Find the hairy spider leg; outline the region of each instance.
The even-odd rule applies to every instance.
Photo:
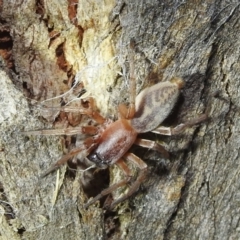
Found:
[[[99,112],[95,110],[96,108],[94,99],[91,97],[89,97],[85,99],[84,100],[89,103],[89,107],[87,108],[82,107],[80,108],[64,106],[59,109],[59,110],[67,112],[77,112],[83,115],[87,115],[97,122],[97,123],[101,124],[105,122],[106,120]]]
[[[153,133],[157,133],[158,134],[171,136],[172,135],[176,135],[182,132],[187,128],[198,124],[204,121],[208,118],[207,114],[202,114],[196,118],[193,119],[185,123],[180,124],[175,127],[165,127],[161,126],[152,131]]]
[[[40,130],[28,131],[22,133],[24,134],[37,135],[70,135],[81,134],[85,134],[94,135],[98,133],[98,128],[93,126],[83,126],[79,127],[70,128],[58,129],[46,129]]]
[[[134,68],[135,70],[134,61],[134,51],[135,44],[133,40],[132,39],[130,43],[129,66],[129,104],[128,108],[125,104],[119,104],[118,109],[119,115],[119,119],[123,118],[126,119],[132,119],[134,116],[136,110],[135,109],[136,90],[136,80],[135,73]]]
[[[93,136],[95,137],[90,137],[85,140],[81,146],[73,149],[67,154],[62,157],[61,159],[56,162],[40,176],[42,178],[54,171],[58,169],[61,165],[65,164],[70,158],[74,156],[80,152],[83,152],[83,155],[86,156],[90,153],[93,148],[96,147],[97,144],[99,140],[100,136]]]
[[[117,204],[125,200],[138,190],[142,182],[146,179],[147,173],[147,166],[142,160],[132,153],[126,153],[123,157],[135,165],[140,169],[140,173],[139,173],[137,178],[130,187],[127,193],[123,196],[112,202],[113,203],[109,206],[104,206],[109,209],[110,209],[114,208]],[[99,194],[88,202],[84,207],[86,208],[103,197],[109,194],[119,188],[129,183],[132,179],[131,171],[130,170],[124,160],[120,159],[116,163],[119,168],[123,171],[126,177],[125,179],[114,184],[108,188],[104,190]]]
[[[129,89],[130,87],[129,95],[130,93],[129,100],[129,107],[128,114],[126,117],[126,119],[132,119],[135,113],[135,108],[136,90],[136,81],[135,72],[134,57],[134,53],[135,43],[133,39],[131,39],[130,44],[129,64]]]
[[[132,153],[126,153],[124,156],[125,159],[129,161],[133,164],[137,166],[140,170],[138,175],[136,179],[131,185],[127,193],[121,197],[111,203],[110,209],[114,208],[116,205],[125,200],[135,193],[139,188],[142,182],[146,179],[147,175],[147,164],[142,160],[138,157]],[[125,181],[127,181],[127,184],[131,179],[130,175]]]
[[[84,208],[88,208],[89,206],[97,201],[103,197],[110,194],[111,193],[120,187],[124,186],[125,185],[130,182],[132,175],[131,177],[131,172],[127,165],[126,164],[123,159],[119,159],[115,164],[123,171],[126,177],[125,179],[114,184],[100,192],[98,195],[88,201],[84,206]],[[104,206],[107,208],[109,207]]]
[[[70,128],[56,129],[47,129],[30,131],[26,131],[22,132],[23,134],[36,135],[68,135],[83,134],[87,134],[94,135],[98,133],[98,128],[93,126],[83,126],[79,127]],[[89,102],[89,107],[87,108],[80,107],[82,108],[70,107],[66,106],[59,108],[55,108],[60,111],[71,112],[77,112],[83,115],[87,115],[97,122],[98,124],[102,124],[107,120],[102,116],[101,116],[99,112],[95,110],[95,106],[94,99],[91,97],[85,98],[87,99],[85,100]]]
[[[143,139],[137,138],[135,142],[133,143],[136,145],[146,148],[158,151],[160,153],[165,157],[163,158],[169,158],[169,154],[167,150],[162,146],[154,141],[146,139]]]

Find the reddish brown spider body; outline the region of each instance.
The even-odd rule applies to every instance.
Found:
[[[147,88],[142,91],[135,98],[135,81],[132,55],[130,55],[130,103],[128,108],[123,104],[119,104],[119,112],[120,118],[114,122],[111,120],[103,118],[95,109],[93,98],[88,98],[89,108],[83,108],[77,109],[69,107],[64,107],[60,109],[68,112],[77,111],[81,114],[85,114],[89,116],[103,127],[85,126],[74,128],[68,128],[60,130],[48,130],[25,132],[28,134],[50,134],[54,135],[59,134],[71,135],[84,133],[93,136],[86,139],[82,145],[72,150],[58,161],[42,175],[45,176],[66,162],[72,157],[80,152],[85,157],[92,162],[99,168],[106,168],[111,165],[116,164],[125,174],[125,179],[119,182],[114,184],[89,201],[85,206],[86,207],[100,199],[102,197],[109,194],[118,188],[132,181],[132,177],[131,172],[124,160],[126,160],[137,166],[140,170],[138,175],[131,185],[127,194],[112,202],[110,208],[114,207],[115,205],[131,196],[139,187],[146,177],[147,171],[147,165],[138,157],[132,153],[128,152],[131,146],[134,144],[161,152],[166,157],[168,157],[168,153],[162,146],[151,140],[137,138],[137,134],[151,131],[158,134],[169,135],[176,134],[184,130],[185,128],[201,122],[207,118],[205,114],[184,124],[181,124],[174,128],[159,127],[163,120],[168,116],[176,102],[179,95],[180,91],[184,84],[180,78],[174,78],[170,81],[162,82]]]
[[[111,123],[104,131],[101,136],[99,140],[97,148],[87,157],[90,161],[94,162],[98,167],[106,167],[109,165],[115,164],[129,149],[133,145],[137,138],[137,134],[151,131],[157,128],[164,119],[168,116],[174,105],[176,101],[179,94],[179,90],[183,85],[183,80],[176,78],[169,82],[160,83],[148,88],[144,89],[136,98],[136,110],[133,110],[132,113],[133,117],[129,120],[125,119],[120,119],[115,122]],[[159,114],[159,109],[161,109],[161,114]]]
[[[87,156],[88,159],[96,164],[97,167],[101,168],[105,168],[117,162],[129,149],[135,141],[137,136],[137,132],[131,127],[128,121],[124,119],[120,119],[115,122],[111,123],[100,136],[97,148]]]

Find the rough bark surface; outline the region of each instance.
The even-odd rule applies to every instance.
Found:
[[[240,239],[239,219],[240,215],[239,151],[240,139],[240,83],[239,79],[240,65],[240,6],[239,1],[213,0],[159,1],[155,0],[137,1],[117,1],[111,0],[101,1],[55,0],[0,1],[0,78],[1,82],[0,95],[0,239],[173,239]],[[169,79],[175,76],[183,78],[186,83],[176,107],[164,124],[175,125],[193,118],[204,112],[208,112],[209,120],[199,126],[194,126],[178,136],[168,137],[148,136],[166,142],[166,147],[171,154],[171,160],[166,160],[153,151],[136,151],[149,167],[149,177],[136,196],[124,202],[111,211],[103,210],[97,203],[84,210],[83,205],[88,199],[82,188],[82,173],[78,172],[73,176],[66,173],[66,166],[43,179],[39,178],[40,174],[61,157],[64,151],[60,136],[23,136],[22,131],[51,127],[57,113],[49,110],[50,106],[61,107],[61,101],[70,101],[78,96],[79,92],[68,91],[77,81],[81,82],[88,93],[96,98],[97,105],[103,115],[113,118],[117,113],[117,104],[128,100],[128,52],[130,39],[134,39],[136,43],[134,60],[138,92],[146,86]],[[110,182],[115,182],[121,177],[118,170],[110,169]],[[48,110],[42,112],[43,104]]]

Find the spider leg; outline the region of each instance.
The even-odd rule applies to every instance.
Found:
[[[69,135],[82,134],[86,134],[93,135],[97,134],[98,130],[97,127],[91,126],[83,126],[79,127],[70,128],[56,129],[45,129],[41,130],[27,131],[21,133],[28,135],[26,134],[35,135]]]
[[[185,123],[180,124],[175,127],[165,127],[161,126],[152,131],[152,132],[163,135],[167,135],[169,136],[178,134],[182,132],[187,128],[200,123],[206,120],[207,118],[207,114],[203,114],[196,118],[191,120]]]
[[[129,78],[130,78],[129,86],[130,90],[129,103],[129,109],[127,117],[127,119],[132,119],[135,113],[135,108],[136,90],[136,80],[135,73],[134,68],[135,70],[134,59],[134,51],[135,43],[133,39],[131,39],[130,42],[130,46],[129,63],[129,70],[130,74]]]
[[[135,165],[140,169],[140,171],[137,178],[130,187],[128,192],[124,195],[116,200],[111,204],[110,209],[114,208],[117,204],[127,199],[128,198],[138,190],[142,182],[146,179],[147,173],[147,166],[145,162],[138,157],[132,153],[126,153],[124,156],[126,159]],[[126,181],[129,182],[129,181],[130,180]]]
[[[97,123],[102,124],[107,120],[99,113],[99,112],[94,109],[96,109],[96,105],[94,99],[95,98],[89,97],[83,100],[88,101],[89,105],[90,114],[86,114],[89,116],[97,122]]]
[[[107,120],[102,116],[101,116],[99,112],[90,108],[84,109],[86,108],[82,108],[78,109],[80,108],[70,107],[62,107],[61,110],[67,112],[77,112],[83,115],[87,115],[97,122],[97,123],[101,124],[105,122]]]
[[[72,157],[80,152],[84,152],[84,155],[87,156],[91,150],[95,147],[98,141],[99,137],[90,137],[85,140],[81,146],[73,149],[67,154],[65,155],[59,160],[55,163],[40,176],[42,178],[59,168],[60,166],[64,164]]]
[[[84,206],[84,208],[88,208],[89,206],[97,201],[103,197],[109,194],[118,188],[123,186],[130,182],[131,178],[131,172],[126,163],[121,159],[117,161],[116,164],[124,173],[126,175],[126,179],[123,180],[110,186],[109,188],[105,189],[102,191],[96,196],[88,201]]]
[[[95,110],[96,108],[94,99],[91,97],[87,97],[89,98],[85,98],[84,101],[88,102],[88,107],[78,106],[80,107],[74,107],[66,105],[67,106],[59,107],[53,107],[52,109],[54,110],[67,112],[78,113],[83,115],[87,115],[93,119],[98,123],[101,124],[105,122],[107,120],[102,116],[101,116],[99,112]]]
[[[128,107],[124,104],[119,104],[118,109],[120,116],[120,118],[128,119],[132,119],[135,113],[135,107],[136,89],[136,80],[134,68],[135,68],[134,63],[134,55],[133,51],[134,51],[135,44],[134,40],[131,40],[130,44],[130,48],[129,53],[130,51],[129,58],[129,107]]]
[[[158,151],[159,152],[166,158],[169,158],[169,154],[167,150],[162,146],[154,141],[150,140],[137,138],[135,142],[133,143],[135,144],[142,147],[147,148]]]

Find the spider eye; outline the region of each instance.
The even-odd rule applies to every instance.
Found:
[[[90,154],[86,157],[91,161],[94,162],[98,168],[105,169],[109,166],[107,164],[106,161],[103,161],[105,160],[100,157],[102,156],[100,156],[95,152],[94,152]]]

